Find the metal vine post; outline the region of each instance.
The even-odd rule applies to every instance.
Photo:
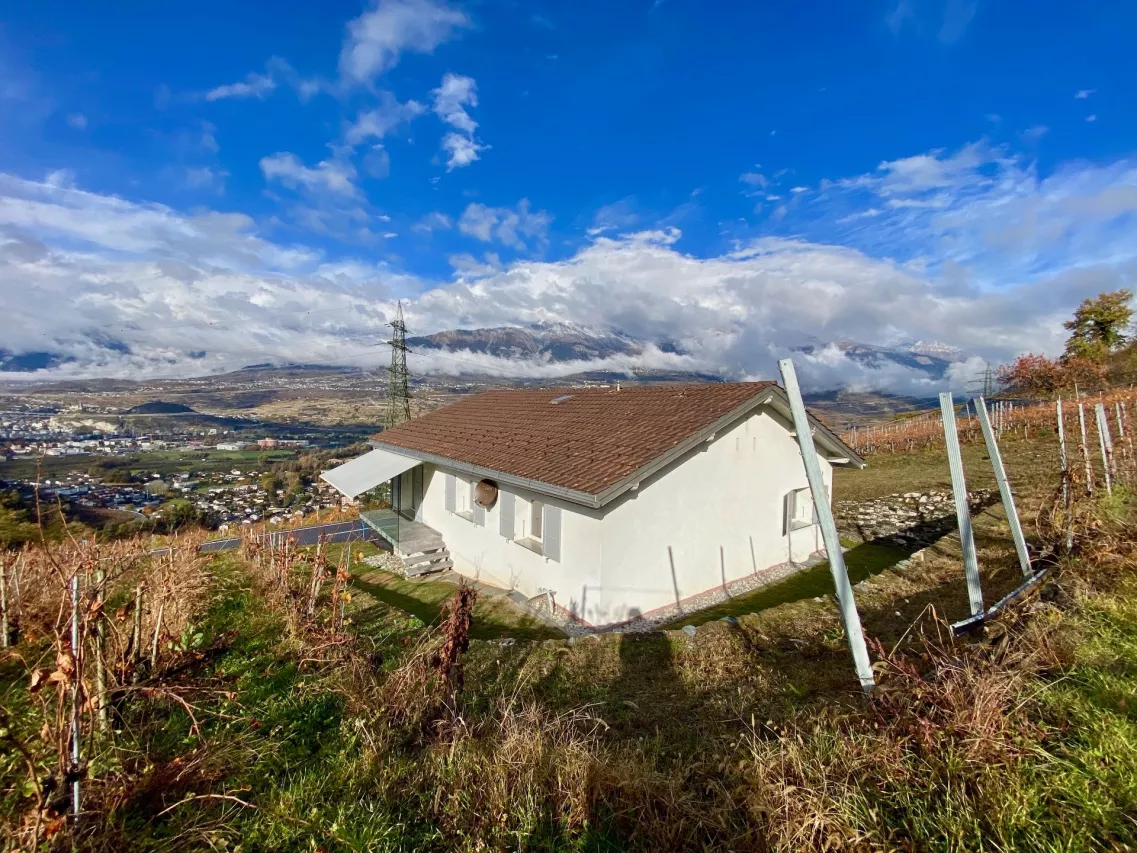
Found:
[[[980,396],[976,409],[984,439],[1012,535],[1021,570],[1024,577],[1030,577],[1032,572],[1030,555],[1020,522],[1017,510],[1006,474],[999,447],[990,424],[984,399]]]
[[[951,392],[943,392],[939,397],[957,518],[960,535],[971,612],[973,616],[983,613],[983,599],[970,514],[970,510]],[[977,405],[977,414],[981,411]]]
[[[794,426],[818,522],[821,528],[837,598],[855,667],[862,689],[868,694],[875,687],[875,679],[846,567],[839,537],[834,520],[812,436],[810,423],[801,394],[792,359],[783,359],[778,363],[786,393],[789,399]]]

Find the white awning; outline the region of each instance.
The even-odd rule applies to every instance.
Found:
[[[420,464],[419,460],[381,449],[375,449],[364,455],[322,473],[320,477],[346,496],[352,498],[379,485]]]

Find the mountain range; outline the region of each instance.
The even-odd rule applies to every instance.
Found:
[[[557,362],[597,360],[620,354],[635,355],[642,353],[646,343],[615,330],[594,329],[569,323],[551,323],[526,326],[508,326],[474,329],[457,329],[407,339],[407,345],[412,348],[449,351],[466,351],[501,358],[529,360],[536,359]],[[661,342],[656,345],[666,352],[682,352],[673,342]]]
[[[651,343],[664,352],[683,354],[683,348],[672,340],[645,341],[612,329],[594,329],[570,323],[552,323],[472,329],[456,329],[407,339],[407,345],[412,349],[457,353],[464,351],[506,359],[556,362],[600,360],[615,355],[638,355]],[[871,367],[881,367],[890,362],[921,371],[937,379],[942,378],[952,362],[964,360],[967,356],[959,349],[934,341],[913,341],[890,347],[840,340],[832,342],[809,342],[796,347],[799,352],[812,353],[833,345],[842,350],[847,357]]]
[[[638,338],[618,330],[560,322],[528,325],[449,330],[406,339],[411,351],[447,353],[459,363],[463,353],[487,356],[519,362],[563,363],[568,362],[599,362],[614,356],[639,356],[651,345],[664,353],[687,354],[675,340]],[[967,356],[958,349],[933,341],[910,341],[891,346],[881,346],[846,340],[826,341],[810,339],[795,348],[809,354],[835,345],[849,358],[870,367],[882,367],[891,362],[907,368],[918,370],[936,379],[942,378],[952,362],[963,360]],[[48,352],[16,353],[0,348],[0,372],[27,373],[56,367],[76,360],[70,356]],[[244,369],[281,367],[276,362],[265,362]],[[454,370],[455,374],[472,372],[468,367]],[[190,353],[193,358],[204,357],[203,352]],[[304,365],[311,370],[317,365]]]

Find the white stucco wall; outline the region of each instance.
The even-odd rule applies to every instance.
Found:
[[[445,472],[428,463],[424,468],[424,491],[420,520],[440,533],[453,558],[455,571],[498,586],[517,589],[530,598],[546,590],[554,591],[557,603],[572,610],[580,588],[599,584],[601,562],[600,545],[601,512],[526,491],[503,486],[501,491],[510,491],[527,502],[535,498],[549,505],[561,507],[561,560],[552,560],[502,536],[500,532],[500,500],[486,512],[486,525],[482,527],[445,508]],[[459,485],[464,476],[459,473]]]
[[[484,528],[445,509],[444,471],[424,464],[424,493],[419,520],[441,532],[458,572],[533,596],[545,590],[555,590],[556,602],[596,626],[624,621],[791,559],[799,562],[823,547],[817,525],[784,533],[785,493],[808,486],[795,439],[790,434],[790,425],[772,410],[763,407],[599,511],[521,490],[510,490],[526,501],[535,498],[562,508],[561,561],[551,560],[499,535],[499,503],[487,511]],[[832,494],[832,467],[822,459],[823,477]]]
[[[789,560],[803,561],[824,546],[817,524],[785,533],[785,494],[808,485],[796,440],[790,433],[790,425],[769,408],[763,407],[653,478],[607,507],[602,526],[600,585],[588,591],[589,612],[584,618],[596,625],[627,620]],[[828,491],[832,495],[832,466],[822,458],[822,470]]]

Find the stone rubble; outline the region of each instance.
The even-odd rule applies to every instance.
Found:
[[[402,576],[405,576],[405,567],[401,558],[389,551],[383,551],[378,554],[361,559],[363,564]]]
[[[905,547],[919,547],[932,543],[956,529],[955,507],[953,495],[950,489],[939,489],[926,492],[897,493],[870,501],[837,501],[834,506],[834,515],[841,537],[864,541],[882,541]],[[968,503],[973,513],[996,502],[996,493],[991,488],[968,492]]]
[[[614,633],[643,633],[657,630],[660,626],[673,621],[684,615],[693,614],[759,588],[785,579],[806,567],[802,564],[785,562],[728,583],[725,588],[720,586],[685,600],[678,604],[670,605],[610,629]]]

